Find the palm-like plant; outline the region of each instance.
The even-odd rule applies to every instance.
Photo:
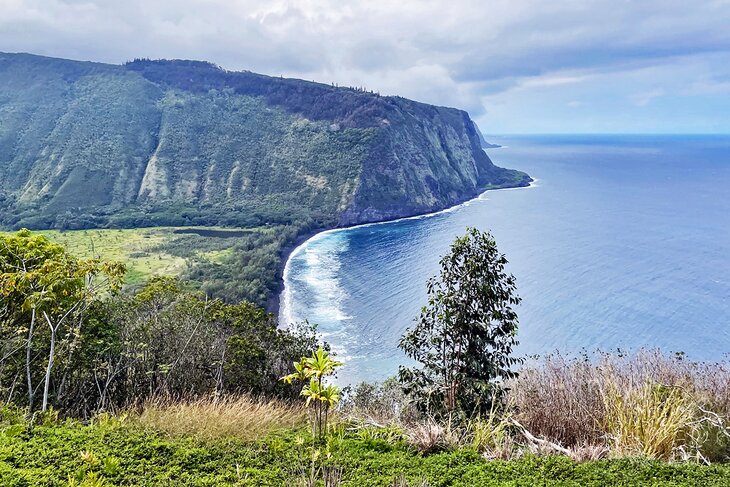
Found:
[[[295,372],[281,378],[285,383],[290,384],[295,380],[299,380],[304,381],[309,377],[308,373],[308,369],[305,368],[304,363],[305,358],[302,358],[302,362],[294,362]]]
[[[337,404],[340,398],[340,388],[332,384],[324,385],[324,378],[334,373],[337,367],[344,364],[333,359],[328,352],[320,346],[310,357],[302,357],[299,362],[294,362],[295,372],[280,379],[291,384],[294,380],[309,381],[302,389],[301,395],[305,397],[307,406],[313,405],[314,412],[313,435],[320,437],[326,432],[329,409]]]

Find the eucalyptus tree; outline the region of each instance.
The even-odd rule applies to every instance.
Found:
[[[404,389],[422,412],[438,415],[450,414],[459,411],[466,414],[473,414],[488,409],[501,392],[500,380],[516,375],[511,368],[521,361],[512,356],[513,347],[517,345],[518,317],[513,307],[521,302],[516,293],[515,277],[506,273],[507,258],[500,253],[491,234],[469,227],[465,235],[456,239],[452,245],[449,254],[440,259],[440,274],[427,282],[428,302],[421,312],[414,326],[406,331],[398,344],[407,356],[421,364],[415,367],[400,367],[399,379]]]

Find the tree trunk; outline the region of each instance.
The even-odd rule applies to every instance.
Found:
[[[54,360],[55,348],[56,336],[57,328],[53,326],[47,316],[46,316],[51,332],[51,339],[50,344],[49,357],[45,377],[44,390],[43,395],[42,410],[44,413],[47,409],[49,392],[50,384],[50,378]]]
[[[7,406],[12,403],[12,399],[18,379],[21,373],[22,372],[18,371],[15,376],[12,383],[11,387],[9,391],[7,400],[5,405]]]
[[[328,415],[329,405],[325,405],[324,408],[324,433],[327,434]]]
[[[36,308],[32,309],[31,321],[29,329],[26,350],[26,370],[28,390],[28,403],[29,411],[32,412],[34,395],[34,390],[32,385],[31,362],[32,351],[31,349],[35,323],[36,319]]]

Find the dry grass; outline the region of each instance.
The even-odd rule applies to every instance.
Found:
[[[510,397],[517,409],[519,421],[532,433],[568,446],[592,443],[601,433],[595,417],[604,408],[597,379],[598,372],[589,361],[571,360],[559,355],[545,357],[541,363],[525,368],[520,372],[519,378],[510,385]]]
[[[570,448],[570,458],[577,462],[585,462],[594,461],[606,458],[610,452],[608,446],[584,444],[586,445],[576,445]]]
[[[409,444],[422,453],[430,453],[445,448],[446,444],[446,428],[434,420],[429,419],[422,422],[414,424],[407,429],[406,432]]]
[[[695,363],[678,356],[670,357],[655,351],[643,350],[632,356],[601,354],[595,358],[570,359],[560,355],[549,356],[523,370],[519,378],[511,384],[510,398],[517,407],[517,419],[533,434],[565,446],[585,457],[601,454],[607,446],[613,455],[643,455],[658,458],[675,458],[726,459],[729,453],[726,420],[730,411],[730,367],[728,363]]]
[[[308,418],[307,412],[302,405],[293,405],[278,401],[254,399],[248,396],[236,396],[238,397],[204,398],[192,401],[177,402],[159,399],[146,402],[135,419],[143,426],[173,435],[192,435],[207,439],[234,438],[249,440],[259,439],[272,432],[285,429],[301,427],[307,424]]]
[[[692,444],[692,426],[699,412],[693,396],[679,387],[664,387],[648,380],[640,385],[632,384],[628,389],[619,391],[614,384],[609,382],[604,393],[605,412],[603,428],[606,434],[611,453],[618,456],[638,455],[664,459],[671,459],[679,446]]]
[[[396,427],[413,447],[423,453],[470,446],[489,459],[512,459],[527,453],[542,455],[566,455],[577,461],[588,461],[614,456],[644,456],[663,459],[709,462],[726,461],[730,458],[730,365],[728,361],[701,363],[689,361],[682,355],[665,355],[655,350],[642,350],[632,355],[598,353],[594,355],[571,358],[556,354],[528,363],[520,372],[519,377],[507,384],[507,401],[480,417],[462,422],[424,418],[411,414],[404,416],[406,398],[397,389],[398,383],[389,384],[387,389],[365,384],[358,387],[344,411],[349,419],[366,425]]]

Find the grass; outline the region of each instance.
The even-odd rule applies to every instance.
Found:
[[[173,233],[177,230],[188,230],[198,228],[203,231],[217,228],[209,227],[153,227],[151,228],[121,229],[97,229],[64,231],[52,230],[43,230],[35,232],[45,235],[50,239],[65,246],[71,254],[80,258],[88,258],[97,257],[106,260],[122,262],[128,266],[128,271],[125,277],[125,283],[129,285],[137,285],[154,276],[179,276],[190,266],[185,258],[159,250],[158,247],[177,239],[195,240],[196,235]],[[232,253],[230,249],[206,252],[202,251],[195,253],[199,258],[214,263],[219,264]],[[11,232],[0,232],[0,235],[7,234]],[[221,231],[242,231],[228,229]]]
[[[494,411],[464,423],[396,418],[385,426],[377,425],[367,413],[369,402],[357,397],[351,399],[351,411],[342,410],[335,417],[325,440],[312,439],[307,411],[300,405],[241,397],[210,398],[180,402],[157,400],[120,416],[100,415],[88,424],[70,420],[60,421],[55,413],[37,416],[31,426],[21,410],[0,407],[0,485],[21,486],[187,485],[326,486],[508,486],[531,485],[558,486],[650,485],[657,486],[730,486],[730,430],[727,426],[728,380],[726,363],[699,364],[649,351],[630,356],[603,354],[595,361],[552,356],[529,365],[511,387],[507,414]],[[388,389],[363,391],[382,414],[386,403],[399,398]]]
[[[171,435],[183,435],[190,434],[206,439],[235,438],[245,440],[252,440],[274,432],[305,427],[308,419],[307,411],[299,404],[293,405],[277,401],[269,401],[254,399],[248,396],[238,397],[206,398],[183,402],[172,402],[164,400],[151,401],[145,404],[141,412],[135,419],[145,427],[164,432]]]
[[[605,409],[604,428],[613,453],[617,455],[640,455],[668,460],[672,458],[679,446],[692,443],[691,427],[698,418],[698,409],[693,397],[680,387],[667,387],[647,381],[641,384],[634,384],[629,390],[619,391],[612,382],[604,393]]]
[[[117,261],[128,265],[124,283],[129,287],[139,286],[153,276],[179,277],[189,287],[229,303],[237,303],[245,300],[261,307],[273,305],[272,297],[278,292],[281,274],[281,259],[284,249],[295,242],[302,229],[291,225],[264,225],[245,228],[235,228],[207,226],[153,227],[129,229],[98,229],[61,231],[55,230],[45,230],[36,232],[65,246],[71,254],[81,258],[97,257],[107,261]],[[9,233],[0,231],[0,237]]]
[[[559,355],[548,356],[524,368],[518,379],[510,383],[510,400],[517,411],[517,418],[531,433],[569,448],[580,447],[608,448],[611,455],[640,455],[664,459],[681,459],[694,458],[703,461],[727,461],[730,453],[730,364],[726,361],[715,363],[697,363],[686,360],[682,355],[668,356],[654,350],[643,350],[633,355],[600,354],[596,357],[569,358]]]

